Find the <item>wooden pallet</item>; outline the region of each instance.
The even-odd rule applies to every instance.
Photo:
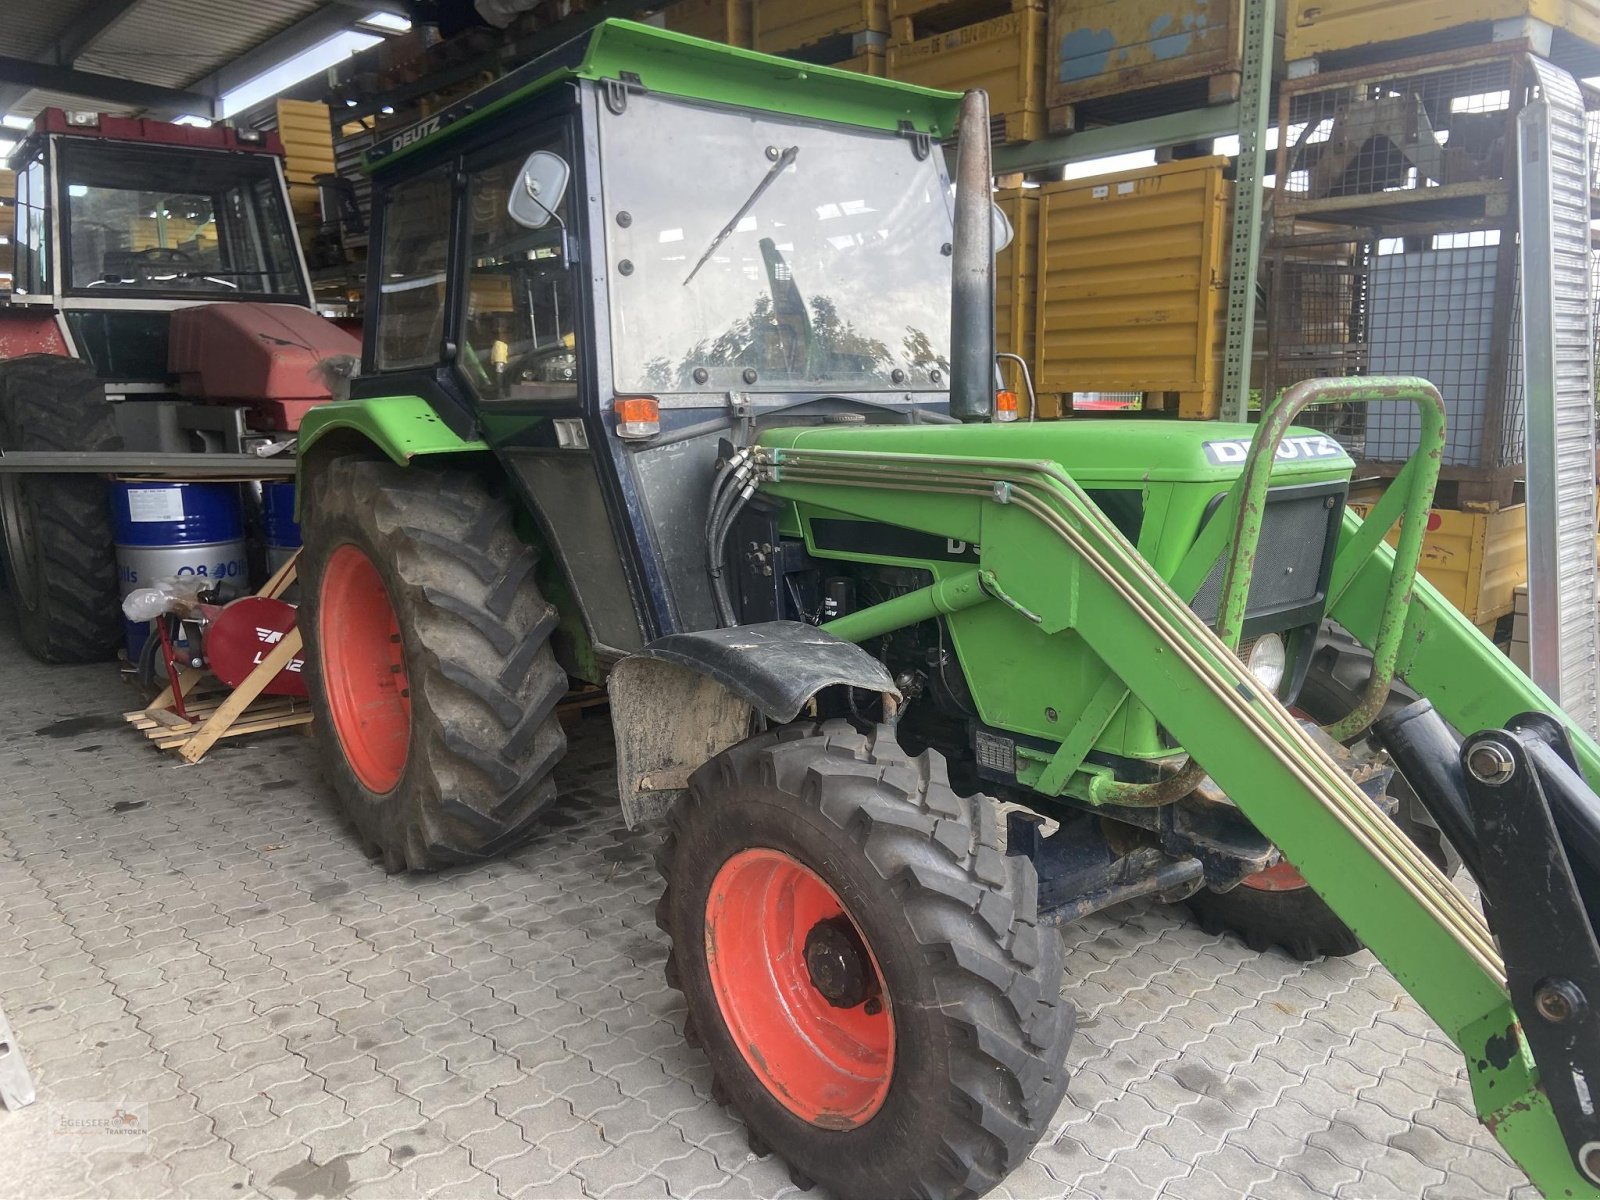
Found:
[[[306,697],[262,696],[264,688],[304,647],[299,627],[289,630],[246,678],[230,692],[204,669],[184,668],[175,681],[143,709],[123,714],[124,718],[159,749],[175,751],[185,763],[197,763],[218,740],[307,724],[313,719]],[[296,581],[298,551],[271,578],[257,595],[276,599]],[[182,712],[176,711],[181,697]]]

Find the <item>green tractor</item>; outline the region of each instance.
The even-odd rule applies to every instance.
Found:
[[[610,21],[378,147],[364,368],[348,401],[318,407],[301,426],[303,628],[326,768],[365,846],[394,871],[484,859],[532,836],[566,744],[554,711],[573,678],[609,686],[625,819],[660,823],[668,981],[684,995],[687,1028],[758,1144],[840,1197],[977,1196],[1001,1180],[1044,1134],[1064,1094],[1071,1015],[1058,924],[1139,895],[1189,902],[1203,922],[1306,957],[1370,946],[1463,1050],[1481,1116],[1547,1196],[1597,1193],[1600,963],[1592,928],[1600,850],[1600,750],[1414,574],[1444,428],[1439,394],[1419,379],[1302,384],[1243,426],[1124,419],[1032,424],[997,406],[987,102],[778,59]],[[1352,465],[1337,443],[1291,423],[1307,403],[1413,402],[1423,431],[1415,458],[1365,524],[1344,507]],[[1487,898],[1492,927],[1439,870],[1454,848]],[[940,142],[958,136],[954,191]]]

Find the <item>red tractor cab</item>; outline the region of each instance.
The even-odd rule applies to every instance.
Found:
[[[197,126],[51,109],[42,112],[9,159],[16,190],[13,288],[0,294],[0,525],[7,584],[29,649],[49,662],[108,658],[121,638],[118,584],[107,477],[258,478],[293,475],[292,437],[306,408],[326,399],[359,355],[358,339],[317,314],[284,176],[282,147],[276,135],[222,126]]]

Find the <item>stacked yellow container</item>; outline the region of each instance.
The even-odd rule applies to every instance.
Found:
[[[890,33],[887,66],[890,79],[956,91],[980,88],[988,92],[994,140],[1000,144],[1033,140],[1044,135],[1045,14],[1041,0],[890,0]]]

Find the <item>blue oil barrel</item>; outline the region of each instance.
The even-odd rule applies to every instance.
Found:
[[[174,577],[197,576],[236,595],[247,589],[248,570],[242,508],[237,484],[152,482],[114,482],[111,492],[114,538],[121,594]],[[149,631],[147,624],[126,622],[128,655],[136,659]]]
[[[263,527],[269,570],[276,573],[301,545],[300,528],[295,519],[295,484],[288,480],[271,480],[262,482]]]

